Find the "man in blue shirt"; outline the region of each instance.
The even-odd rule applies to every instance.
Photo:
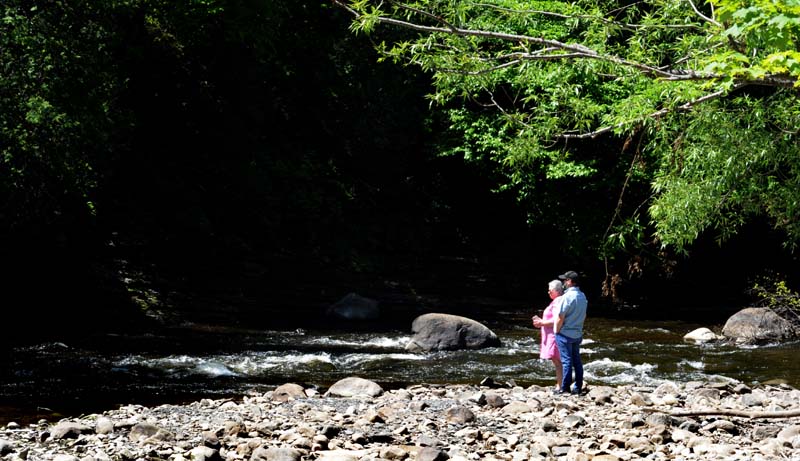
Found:
[[[558,277],[564,284],[566,290],[562,296],[560,305],[556,307],[556,321],[554,325],[555,336],[562,364],[562,377],[561,386],[557,393],[565,393],[580,394],[583,388],[583,367],[580,355],[580,345],[582,341],[584,320],[585,320],[588,302],[584,294],[579,287],[579,275],[574,271],[568,271]],[[571,388],[573,380],[573,368],[575,373],[575,385]]]

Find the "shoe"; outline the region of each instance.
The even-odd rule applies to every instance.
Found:
[[[555,395],[561,395],[567,393],[560,389],[553,389],[552,393]]]
[[[583,389],[578,390],[574,388],[570,391],[570,394],[573,395],[579,396],[583,396],[588,394],[589,390],[587,387],[581,388]]]

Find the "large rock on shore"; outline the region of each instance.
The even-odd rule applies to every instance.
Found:
[[[771,342],[780,342],[797,338],[797,332],[791,322],[779,316],[769,308],[745,308],[729,318],[722,330],[724,336],[741,344],[759,344]]]
[[[383,390],[376,382],[358,377],[349,377],[340,380],[333,384],[324,395],[336,397],[352,397],[356,396],[375,397],[383,394]]]
[[[500,346],[501,342],[495,333],[484,325],[474,320],[460,316],[438,313],[430,313],[417,317],[412,323],[412,331],[414,335],[405,348],[413,352],[422,352],[446,350],[475,349]]]

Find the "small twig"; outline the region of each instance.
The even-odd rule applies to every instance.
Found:
[[[715,20],[704,15],[700,12],[692,0],[688,0],[692,8],[697,15],[704,20],[718,27],[722,27],[720,23]]]
[[[605,24],[609,24],[614,25],[631,30],[650,28],[663,28],[667,29],[674,28],[679,29],[698,28],[697,24],[660,24],[648,25],[625,23],[605,18],[601,16],[583,15],[572,15],[541,10],[519,10],[501,7],[495,5],[480,3],[474,5],[509,13],[526,14],[535,14],[563,19],[578,19],[595,20]]]

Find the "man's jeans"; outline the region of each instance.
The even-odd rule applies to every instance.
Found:
[[[579,393],[583,387],[583,366],[580,355],[580,345],[582,342],[582,337],[576,338],[571,338],[558,333],[555,337],[561,359],[563,372],[562,374],[561,391],[566,393],[571,391],[570,387],[573,381],[572,371],[573,367],[575,371],[575,384],[574,393]]]

